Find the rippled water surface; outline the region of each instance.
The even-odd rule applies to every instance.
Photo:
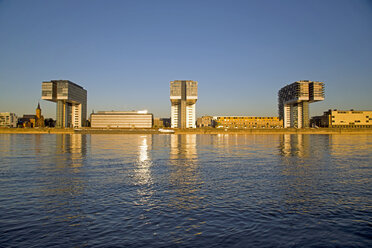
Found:
[[[182,247],[371,247],[372,241],[372,135],[159,135],[61,135],[0,134],[0,247]]]

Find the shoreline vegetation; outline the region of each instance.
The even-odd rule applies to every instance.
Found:
[[[250,129],[230,129],[206,128],[184,129],[165,129],[168,130],[173,130],[173,133],[167,132],[161,132],[158,128],[144,129],[106,129],[84,128],[75,129],[71,128],[0,128],[0,134],[372,134],[372,128],[307,128],[301,129],[291,128],[269,129],[262,128]]]

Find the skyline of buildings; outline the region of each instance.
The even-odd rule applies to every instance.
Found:
[[[310,128],[309,103],[320,101],[324,100],[324,82],[305,80],[297,81],[281,88],[278,93],[278,107],[279,117],[255,116],[234,116],[229,115],[211,116],[202,116],[196,120],[196,110],[195,106],[198,99],[198,82],[190,80],[175,80],[170,82],[171,118],[169,118],[170,127],[177,128],[213,127],[220,128],[286,128],[290,127],[299,128]],[[84,126],[90,126],[94,128],[142,128],[167,127],[167,118],[154,118],[153,114],[146,111],[99,111],[91,114],[88,123],[86,117],[87,101],[87,91],[82,87],[68,80],[53,80],[42,82],[42,99],[57,103],[57,127],[69,127],[78,128]],[[311,120],[312,127],[372,127],[372,111],[350,110],[335,110],[325,111],[323,116],[314,116]],[[19,119],[14,113],[8,112],[0,113],[0,126],[7,127],[13,127],[20,126],[20,120],[23,127],[44,127],[44,119],[41,113],[40,103],[37,104],[36,115],[25,115]],[[19,120],[17,124],[14,120]]]
[[[18,118],[18,116],[14,113],[8,112],[4,112],[0,113],[0,127],[28,127],[32,128],[39,127],[45,127],[45,120],[40,107],[40,103],[39,102],[35,111],[35,114],[24,114],[22,117]],[[48,120],[48,124],[49,122],[51,120]]]
[[[230,116],[261,116],[259,115],[238,115],[234,114],[236,115],[227,115]],[[313,81],[305,80],[299,80],[301,81],[297,81],[294,83],[303,82],[311,82]],[[357,109],[360,111],[368,111],[369,108],[363,108],[361,109]],[[335,109],[339,109],[339,106],[328,106]],[[340,109],[344,110],[348,111],[346,110],[355,109],[353,108],[349,108],[351,109],[345,108],[340,108]],[[3,112],[9,112],[13,113],[12,111],[8,111],[8,109],[4,109]],[[70,81],[68,80],[50,80],[53,81]],[[314,116],[319,115],[319,111],[318,109]],[[225,116],[222,114],[212,115],[215,116]],[[324,82],[323,84],[323,97],[324,95]],[[50,109],[49,104],[46,109]],[[163,115],[159,117],[165,118],[163,117],[167,115]],[[57,119],[56,116],[53,116],[51,117]],[[47,119],[51,119],[50,116],[50,112],[49,114],[49,118]],[[116,111],[122,111],[120,109]],[[323,109],[322,113],[325,111]],[[206,114],[202,115],[205,116],[206,116]],[[323,82],[319,82],[317,83],[321,83]],[[256,112],[258,111],[254,111],[252,112]],[[94,112],[94,110],[91,111]],[[204,101],[204,96],[203,99]],[[112,108],[115,109],[117,108]],[[275,115],[270,115],[273,116]],[[288,86],[290,85],[286,85]],[[286,86],[285,87],[282,88],[285,88]],[[95,102],[97,102],[96,100]],[[317,108],[319,109],[319,107]],[[322,108],[324,109],[326,108]],[[113,109],[112,111],[114,111]],[[125,111],[127,111],[126,109]],[[20,114],[19,116],[21,116]],[[155,114],[154,116],[156,116]],[[323,98],[324,100],[324,97]],[[280,106],[280,103],[279,104]]]
[[[277,116],[277,108],[271,107],[277,104],[276,94],[280,87],[300,79],[307,79],[326,82],[328,91],[333,93],[327,96],[327,102],[321,102],[310,107],[312,115],[320,115],[329,108],[371,110],[372,104],[368,93],[372,91],[371,76],[372,33],[368,24],[372,17],[367,1],[343,1],[339,3],[316,1],[306,4],[295,1],[280,3],[271,1],[275,8],[262,1],[238,1],[242,4],[223,2],[210,5],[202,4],[197,8],[190,2],[170,4],[166,2],[150,5],[160,11],[153,11],[150,16],[141,2],[121,3],[89,5],[90,13],[85,5],[71,3],[44,5],[40,2],[29,4],[25,8],[23,1],[4,3],[8,9],[3,14],[2,30],[9,35],[3,41],[0,72],[2,93],[0,98],[1,112],[11,111],[20,116],[24,113],[33,113],[40,89],[34,86],[45,80],[68,79],[81,85],[89,91],[88,115],[94,110],[142,109],[151,105],[151,111],[156,117],[169,116],[168,102],[162,100],[168,97],[169,81],[176,79],[191,79],[201,82],[196,115],[232,115]],[[40,101],[44,115],[56,119],[54,103]],[[114,11],[105,13],[106,18],[98,20],[95,10],[101,11],[103,6]],[[203,25],[197,25],[187,19],[188,13],[193,13]],[[121,16],[116,10],[133,8],[133,12]],[[298,39],[306,34],[315,34],[316,39]],[[162,12],[177,13],[172,21]],[[58,15],[59,7],[71,18],[66,18]],[[50,23],[44,20],[55,20],[56,29],[50,29]],[[176,34],[191,39],[169,39]],[[97,23],[97,29],[93,29],[86,23]],[[73,32],[74,36],[73,42],[61,37],[69,37]],[[52,42],[42,37],[60,37]],[[137,92],[141,92],[141,101],[136,102]],[[317,11],[317,18],[311,18],[313,11]],[[346,18],[344,13],[353,13]],[[156,32],[154,36],[154,27],[159,27]],[[175,58],[182,57],[182,61]],[[140,16],[142,21],[137,22]]]

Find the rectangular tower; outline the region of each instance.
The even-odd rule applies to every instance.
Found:
[[[56,113],[57,122],[56,123],[56,127],[80,127],[85,126],[86,121],[87,109],[87,91],[82,87],[74,83],[67,80],[53,80],[48,82],[42,82],[42,99],[58,103],[57,104]]]
[[[197,86],[198,82],[189,80],[176,80],[170,82],[170,89],[171,111],[171,128],[196,128],[196,121],[195,106],[197,99]]]

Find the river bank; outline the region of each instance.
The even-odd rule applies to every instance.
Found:
[[[297,129],[293,128],[279,129],[226,129],[204,128],[198,128],[194,129],[173,129],[174,134],[372,134],[372,128],[317,128]],[[159,131],[159,129],[100,129],[84,128],[80,129],[64,128],[0,128],[0,133],[15,134],[72,134],[76,133],[83,134],[171,134]]]

